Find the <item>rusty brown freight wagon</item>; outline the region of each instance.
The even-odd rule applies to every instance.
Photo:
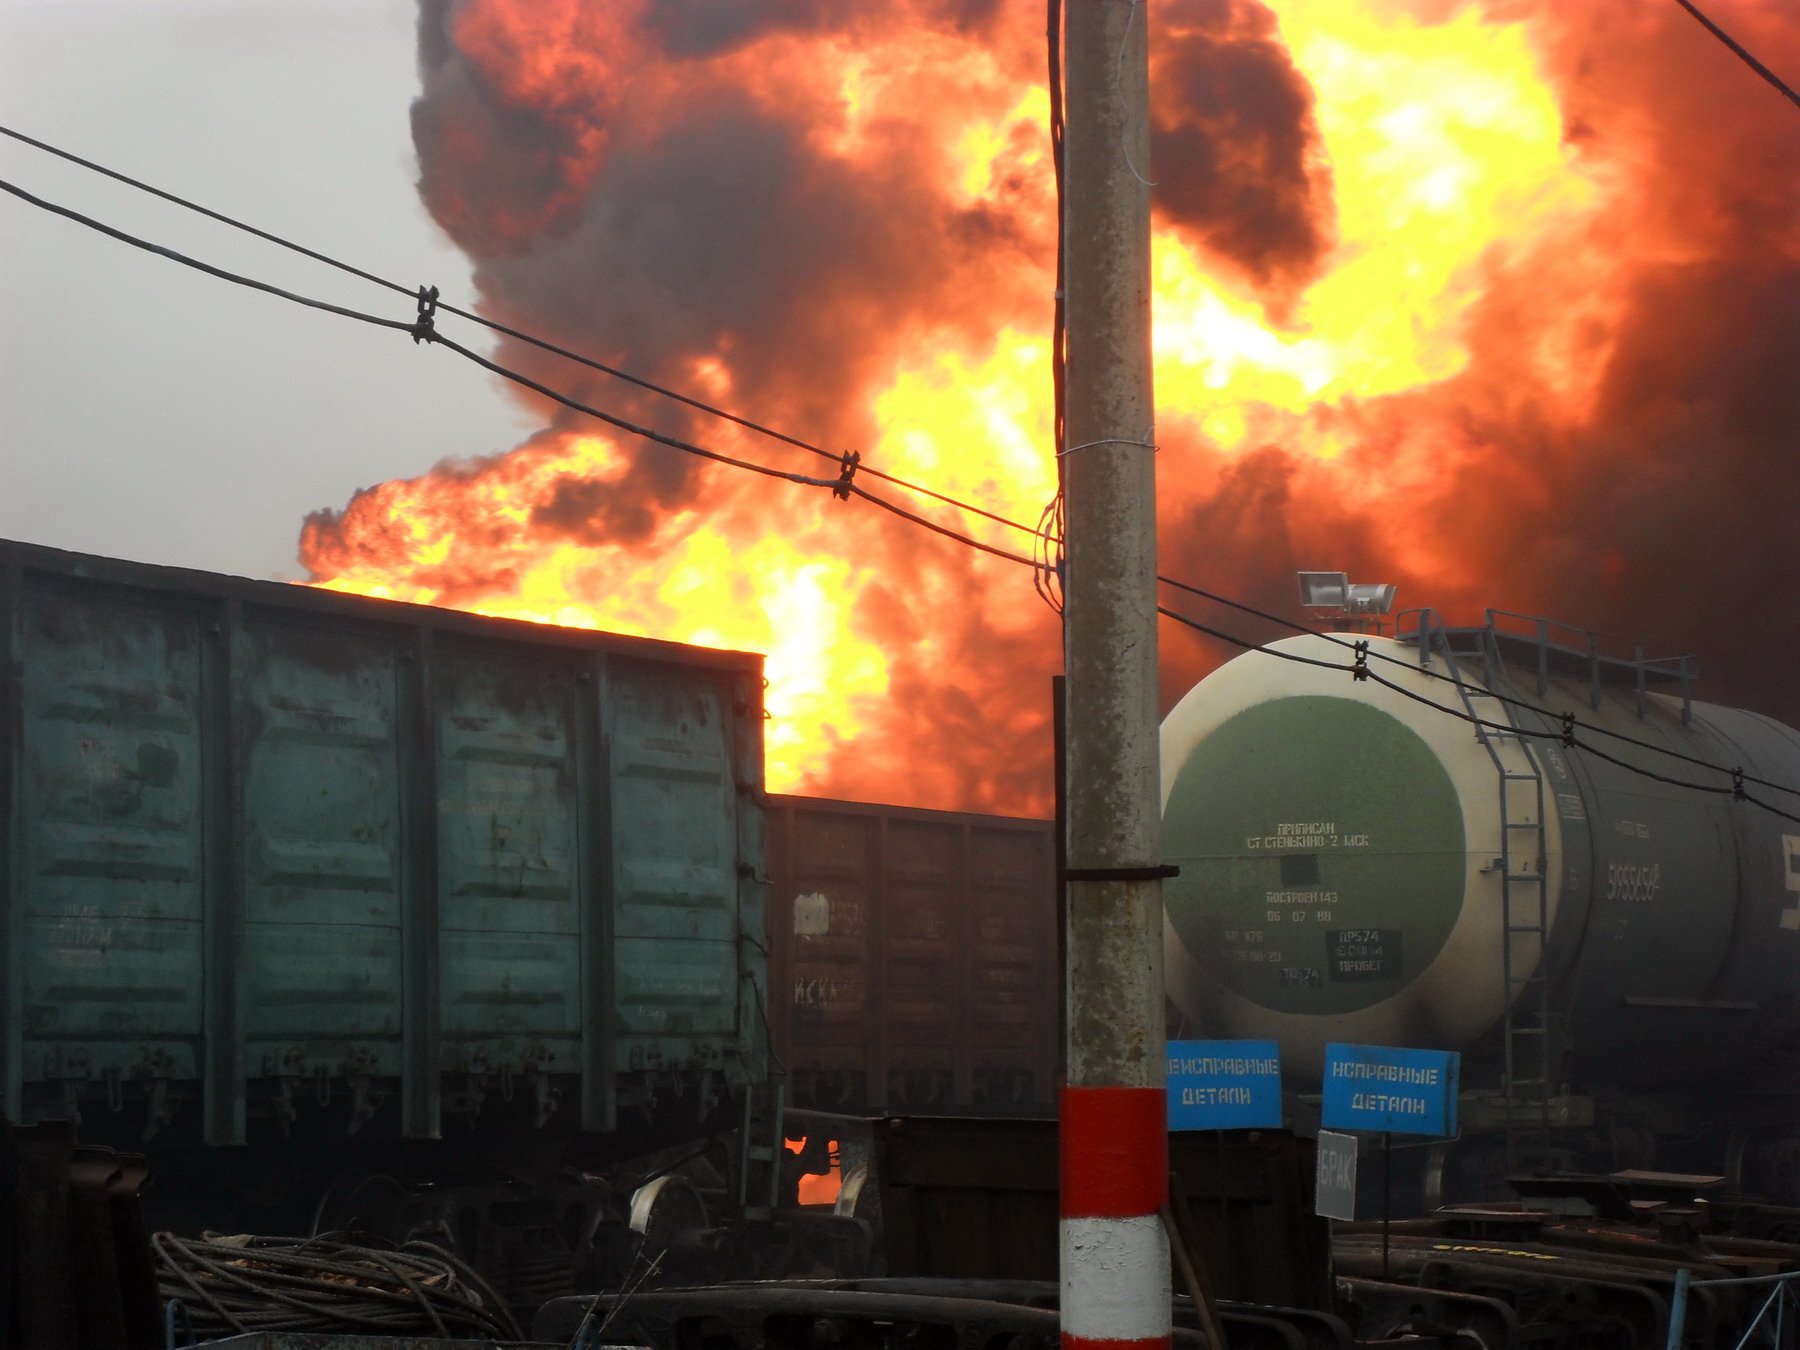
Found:
[[[788,1064],[791,1103],[809,1109],[859,1115],[901,1114],[1052,1115],[1058,1050],[1054,839],[1052,822],[902,808],[795,796],[769,798],[771,1017],[776,1045]]]

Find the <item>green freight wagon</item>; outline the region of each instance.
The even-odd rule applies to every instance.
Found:
[[[16,1121],[78,1116],[84,1138],[205,1147],[309,1139],[340,1165],[360,1150],[446,1137],[628,1138],[634,1148],[697,1135],[767,1072],[761,657],[531,624],[0,542],[0,1110]]]

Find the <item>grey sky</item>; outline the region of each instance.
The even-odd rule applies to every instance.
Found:
[[[255,575],[294,577],[297,529],[308,509],[342,503],[356,487],[418,472],[440,459],[509,449],[531,425],[492,380],[448,354],[414,346],[402,335],[325,316],[206,277],[0,194],[0,536],[110,555]],[[469,302],[468,265],[430,223],[415,195],[407,110],[415,91],[413,0],[0,0],[0,122],[407,284],[436,283],[448,301]],[[0,140],[0,177],[113,225],[229,268],[346,305],[409,318],[407,301],[8,140]]]

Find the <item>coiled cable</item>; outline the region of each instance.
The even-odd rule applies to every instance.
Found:
[[[359,1244],[335,1233],[309,1238],[209,1234],[200,1240],[161,1231],[152,1238],[159,1292],[164,1300],[180,1299],[196,1339],[269,1330],[342,1334],[375,1332],[522,1339],[522,1333],[502,1299],[478,1273],[442,1247],[416,1240],[391,1249]]]

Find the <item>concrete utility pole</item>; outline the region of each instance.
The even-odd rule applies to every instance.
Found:
[[[1168,1191],[1163,1022],[1161,858],[1155,563],[1154,418],[1150,340],[1150,208],[1146,13],[1139,0],[1067,0],[1065,34],[1065,241],[1067,340],[1065,486],[1065,667],[1067,674],[1067,1083],[1061,1099],[1062,1326],[1064,1346],[1146,1347],[1171,1341],[1170,1254],[1159,1212]]]

